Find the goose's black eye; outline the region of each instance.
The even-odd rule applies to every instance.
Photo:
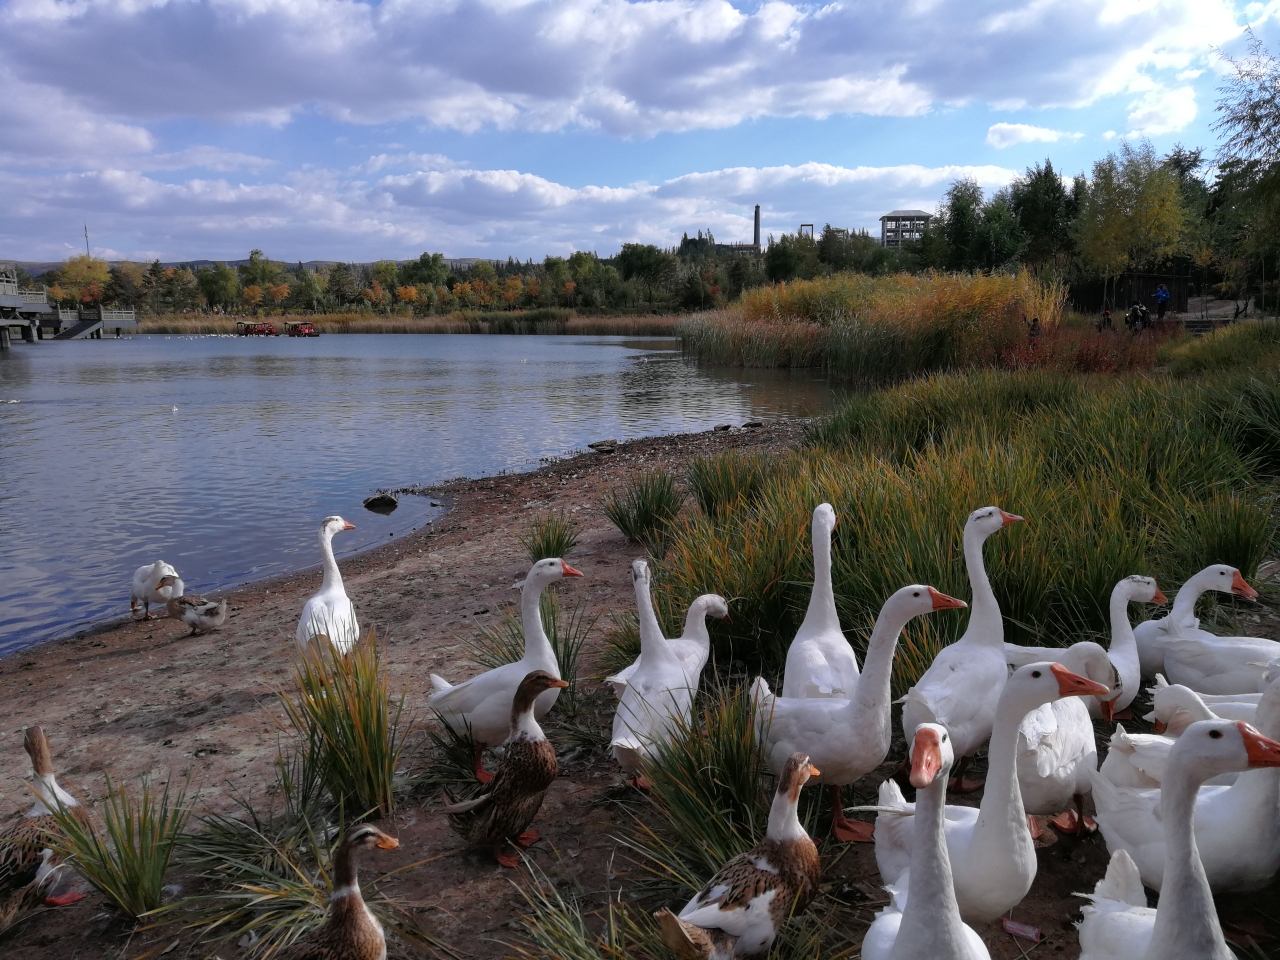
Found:
[[[1223,735],[1220,730],[1213,730],[1209,732],[1209,736],[1214,739],[1220,739]]]
[[[1038,670],[1032,672],[1032,678],[1041,678],[1042,672]]]
[[[945,743],[948,739],[948,735],[947,734],[943,734],[941,741]]]
[[[921,596],[919,591],[914,591],[913,596],[917,597]]]

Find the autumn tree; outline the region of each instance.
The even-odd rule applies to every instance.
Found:
[[[94,258],[87,254],[68,258],[58,270],[57,284],[64,293],[65,299],[77,302],[94,302],[101,300],[110,282],[110,268],[105,260]]]

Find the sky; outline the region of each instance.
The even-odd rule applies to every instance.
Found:
[[[1215,106],[1228,55],[1242,55],[1246,26],[1280,55],[1280,0],[844,0],[823,4],[702,0],[0,0],[4,39],[0,76],[0,260],[58,260],[84,251],[85,225],[94,256],[140,260],[239,259],[254,247],[284,261],[408,259],[428,250],[450,257],[534,258],[591,249],[606,257],[627,241],[673,246],[684,232],[711,231],[720,242],[750,242],[754,204],[760,204],[764,234],[779,235],[805,223],[878,231],[878,216],[900,207],[933,210],[952,180],[970,175],[991,193],[1048,156],[1063,175],[1082,173],[1125,138],[1148,138],[1160,153],[1179,143],[1213,150]]]

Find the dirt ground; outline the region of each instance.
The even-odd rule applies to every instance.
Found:
[[[166,619],[120,623],[0,658],[0,817],[16,816],[31,803],[22,779],[31,771],[22,747],[23,727],[41,723],[50,739],[60,780],[94,799],[102,794],[104,768],[120,779],[149,775],[156,784],[190,777],[202,809],[228,811],[233,791],[260,800],[271,782],[283,717],[275,692],[288,673],[288,651],[300,609],[321,580],[317,568],[231,592],[232,617],[218,634],[188,638],[185,626]],[[481,624],[494,624],[527,566],[516,537],[536,512],[559,507],[573,512],[583,534],[568,558],[586,577],[561,587],[570,599],[581,595],[601,618],[591,642],[597,644],[611,613],[633,608],[629,563],[639,554],[603,516],[601,499],[608,486],[659,463],[680,473],[690,458],[732,448],[779,450],[798,442],[800,424],[782,422],[756,429],[648,439],[622,445],[612,454],[591,453],[549,464],[536,472],[454,483],[434,493],[451,508],[435,525],[343,562],[344,579],[365,627],[377,626],[394,682],[407,685],[410,706],[423,715],[431,671],[456,681],[474,673],[461,640]],[[400,875],[384,889],[411,907],[419,923],[463,958],[502,958],[520,935],[523,901],[513,883],[520,875],[500,868],[483,852],[462,851],[434,796],[426,794],[405,805],[386,828],[401,839],[400,849],[377,860],[380,869],[433,860]],[[625,871],[614,834],[644,803],[602,751],[561,742],[562,769],[535,824],[545,839],[532,849],[535,861],[557,882],[599,895]],[[0,938],[0,956],[9,960],[131,960],[161,949],[169,959],[206,956],[208,948],[174,925],[138,932],[112,917],[96,894],[75,905],[37,914]],[[1046,938],[1039,944],[1013,938],[996,924],[978,928],[997,960],[1033,956],[1076,957],[1080,900],[1071,894],[1091,889],[1105,871],[1107,855],[1100,836],[1068,838],[1040,850],[1040,874],[1014,919],[1040,928]],[[871,845],[824,845],[824,885],[832,923],[854,945],[884,901]],[[1270,917],[1280,885],[1222,906],[1227,933],[1245,946],[1252,937],[1265,953],[1275,947],[1280,925]],[[880,774],[846,792],[845,804],[872,802]],[[241,954],[228,943],[217,951],[226,960]],[[129,575],[122,571],[122,611]]]

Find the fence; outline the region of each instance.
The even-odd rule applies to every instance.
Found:
[[[1135,301],[1142,303],[1154,312],[1156,304],[1155,293],[1160,284],[1167,285],[1171,295],[1168,310],[1177,313],[1186,313],[1188,308],[1188,278],[1184,276],[1149,274],[1128,274],[1109,281],[1095,280],[1070,284],[1068,295],[1068,302],[1072,309],[1082,313],[1098,313],[1106,306],[1110,306],[1113,312],[1121,312]]]

